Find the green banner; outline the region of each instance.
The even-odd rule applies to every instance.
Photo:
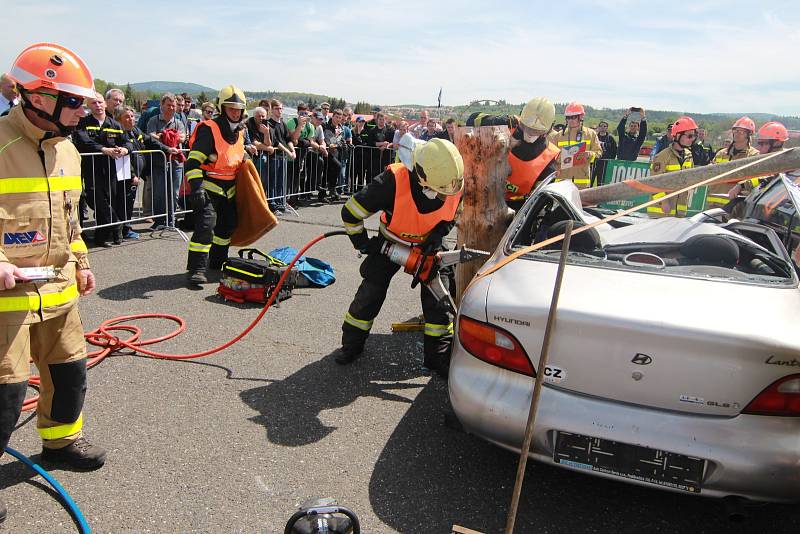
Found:
[[[638,180],[650,175],[650,164],[645,162],[617,160],[607,160],[604,174],[602,178],[602,186],[627,180]],[[630,199],[601,203],[600,207],[611,209],[627,209],[651,200],[651,195],[643,194]],[[690,192],[688,215],[693,215],[705,209],[706,187],[701,187]],[[637,210],[642,213],[646,213],[646,209]]]

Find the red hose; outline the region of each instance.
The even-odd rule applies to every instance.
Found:
[[[128,349],[133,352],[156,359],[181,360],[198,358],[214,354],[228,348],[249,333],[261,320],[276,298],[286,278],[297,261],[307,250],[321,240],[334,235],[347,235],[342,231],[333,231],[316,237],[309,242],[297,253],[283,273],[264,306],[257,316],[242,332],[223,344],[202,352],[183,354],[168,354],[145,349],[143,347],[161,342],[173,338],[185,330],[186,326],[184,319],[176,315],[152,313],[121,316],[103,321],[97,329],[85,334],[86,342],[101,348],[87,354],[87,368],[91,368],[98,364],[105,358],[122,349]],[[142,332],[138,326],[122,323],[126,321],[159,317],[179,324],[175,330],[165,335],[150,339],[140,340]],[[39,395],[24,400],[22,411],[27,411],[36,408]],[[32,375],[29,379],[29,386],[36,388],[40,386],[40,376]],[[123,340],[110,332],[126,331],[132,335]]]

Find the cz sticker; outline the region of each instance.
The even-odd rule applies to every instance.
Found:
[[[557,366],[549,365],[545,367],[545,374],[544,381],[552,383],[559,383],[567,378],[567,374],[566,370]]]

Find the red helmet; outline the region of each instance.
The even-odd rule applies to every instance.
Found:
[[[775,121],[771,121],[764,124],[758,131],[758,140],[775,140],[784,143],[788,138],[788,132],[785,126],[779,122]]]
[[[95,93],[92,75],[87,66],[80,57],[65,47],[56,44],[46,43],[39,43],[30,46],[20,53],[9,72],[9,76],[25,90],[32,91],[43,87],[70,94],[86,97],[93,97]]]
[[[676,120],[672,128],[672,132],[673,137],[677,137],[679,134],[698,129],[698,126],[692,118],[687,116],[683,116]]]
[[[743,129],[747,131],[751,134],[755,133],[756,127],[755,129],[755,124],[753,120],[746,116],[743,116],[736,121],[731,128],[739,128]]]
[[[584,117],[585,113],[584,106],[577,102],[572,102],[568,103],[565,109],[565,116],[569,117],[570,116],[580,115]]]

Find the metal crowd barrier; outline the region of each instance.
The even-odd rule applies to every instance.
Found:
[[[260,152],[251,156],[261,178],[262,185],[271,208],[293,210],[290,204],[296,204],[300,201],[322,200],[337,196],[351,194],[364,187],[389,164],[396,162],[396,151],[392,149],[381,150],[375,147],[346,145],[337,149],[335,156],[329,149],[327,157],[320,152],[311,148],[295,148],[296,157],[292,158],[282,152],[270,155]]]
[[[123,158],[115,159],[99,152],[81,153],[83,191],[79,208],[81,226],[85,230],[94,230],[97,237],[99,230],[117,232],[130,227],[132,223],[152,222],[151,231],[172,231],[178,233],[182,239],[188,241],[186,235],[176,227],[176,216],[188,213],[184,200],[177,197],[183,174],[182,165],[168,159],[166,154],[159,150],[141,150],[132,152]]]
[[[151,231],[172,231],[188,242],[188,237],[177,227],[178,221],[184,216],[192,212],[188,204],[188,188],[185,184],[183,165],[171,159],[161,150],[132,151],[126,158],[115,159],[98,152],[81,154],[83,191],[80,206],[81,227],[85,230],[115,232],[130,229],[131,224],[149,222]],[[258,171],[271,209],[286,210],[298,215],[292,206],[304,201],[322,201],[354,193],[364,187],[389,164],[397,161],[396,151],[392,149],[381,150],[374,147],[345,145],[334,156],[330,150],[327,157],[311,148],[296,148],[296,159],[282,153],[271,155],[260,153],[251,156]]]

